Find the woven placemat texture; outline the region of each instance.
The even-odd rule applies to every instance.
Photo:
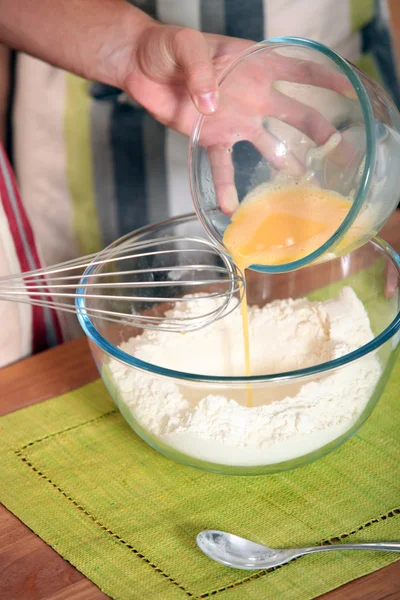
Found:
[[[36,533],[112,598],[124,600],[170,600],[207,598],[213,596],[222,600],[309,600],[345,583],[394,562],[399,556],[391,553],[346,552],[324,553],[304,557],[270,572],[243,572],[223,567],[206,558],[195,546],[195,536],[201,529],[222,529],[277,547],[317,545],[328,541],[398,541],[400,537],[400,401],[400,365],[398,361],[376,410],[355,436],[331,454],[306,467],[274,475],[255,477],[231,477],[211,474],[177,464],[159,454],[134,434],[117,411],[101,381],[9,415],[0,419],[0,501]]]
[[[396,554],[372,553],[338,553],[314,555],[299,559],[272,572],[247,573],[224,568],[204,557],[195,547],[195,535],[203,528],[223,529],[278,547],[314,545],[346,535],[352,541],[398,540],[400,536],[400,404],[398,397],[400,370],[399,362],[380,403],[368,421],[354,437],[333,453],[307,467],[277,475],[245,478],[214,475],[176,464],[158,454],[134,434],[116,411],[102,383],[96,382],[75,391],[4,417],[0,421],[0,500],[27,525],[110,596],[117,599],[153,599],[206,598],[213,594],[228,600],[280,598],[287,600],[311,599],[348,581],[380,568],[396,560]]]

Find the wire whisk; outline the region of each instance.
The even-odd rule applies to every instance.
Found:
[[[90,319],[95,326],[102,320],[142,328],[161,329],[169,331],[184,332],[199,329],[228,314],[241,302],[245,288],[244,276],[230,258],[206,238],[170,236],[138,241],[130,241],[113,245],[98,253],[61,263],[57,265],[11,276],[0,277],[0,300],[28,303],[32,305],[73,313],[84,319]],[[189,308],[183,317],[176,318],[171,310],[179,302],[186,302]]]

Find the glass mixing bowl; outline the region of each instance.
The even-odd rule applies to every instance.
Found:
[[[351,285],[368,312],[374,337],[372,341],[355,351],[330,362],[295,371],[246,377],[230,377],[208,376],[193,372],[185,372],[179,364],[171,366],[167,355],[163,364],[152,364],[136,358],[119,347],[126,340],[141,333],[138,329],[117,323],[113,324],[85,315],[85,308],[109,310],[112,302],[109,297],[86,298],[85,294],[93,293],[89,286],[77,291],[83,296],[76,299],[80,323],[88,338],[89,344],[100,373],[116,405],[133,430],[155,449],[169,457],[183,463],[218,473],[241,475],[271,473],[304,465],[335,449],[353,434],[369,416],[382,393],[394,364],[399,342],[399,255],[383,241],[374,239],[352,253],[323,264],[291,272],[274,275],[247,270],[247,293],[249,305],[261,306],[273,300],[317,295],[323,300],[335,297],[343,286]],[[152,391],[154,397],[147,402],[159,402],[157,393],[161,386],[168,385],[196,401],[209,394],[238,398],[245,404],[248,388],[252,388],[254,403],[261,404],[290,396],[308,383],[323,380],[340,371],[344,371],[375,357],[379,360],[381,373],[370,390],[363,410],[339,432],[331,432],[330,439],[324,438],[318,447],[311,448],[293,459],[276,461],[276,457],[272,460],[268,448],[259,458],[258,463],[249,465],[245,449],[234,447],[223,464],[214,459],[212,443],[200,443],[189,453],[137,419],[131,403],[136,393],[135,381]],[[188,215],[143,228],[116,241],[111,247],[121,246],[128,242],[148,240],[165,236],[206,235],[195,215]],[[104,281],[115,282],[113,272],[107,274],[107,265],[94,265],[86,273],[103,273]],[[152,269],[155,263],[143,256],[141,267]],[[155,271],[149,278],[148,297],[157,290],[151,287]],[[180,296],[179,280],[171,294]],[[128,270],[135,266],[127,261],[120,266]],[[386,283],[388,274],[392,283],[391,289],[386,291]],[[147,303],[142,310],[151,310],[151,303]],[[268,330],[264,336],[268,344]],[[242,344],[241,335],[236,343]],[[161,419],[156,428],[163,425]],[[329,403],[329,392],[325,400]],[[163,260],[160,254],[156,260]],[[114,375],[118,372],[121,378]]]
[[[394,210],[399,200],[400,116],[390,97],[380,86],[332,50],[323,45],[309,40],[287,37],[263,42],[249,47],[224,69],[219,78],[220,105],[215,115],[198,117],[192,131],[189,153],[189,170],[191,190],[197,214],[209,236],[218,245],[223,247],[223,235],[231,220],[232,204],[254,197],[255,191],[267,186],[286,185],[295,182],[331,190],[349,199],[351,208],[338,228],[324,243],[304,256],[283,264],[253,265],[253,269],[270,272],[290,271],[311,263],[346,254],[360,246],[376,234]]]

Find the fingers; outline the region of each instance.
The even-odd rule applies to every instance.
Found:
[[[391,263],[387,262],[385,266],[385,275],[386,279],[385,284],[385,294],[387,298],[392,298],[396,293],[398,286],[398,273],[396,267]]]
[[[303,132],[319,146],[325,143],[337,130],[323,117],[319,111],[288,96],[278,91],[274,91],[273,95],[274,115],[278,119],[291,125]]]
[[[265,157],[274,168],[287,175],[297,178],[301,177],[304,173],[305,169],[301,162],[297,159],[289,149],[285,142],[280,140],[272,134],[262,129],[257,136],[253,136],[250,140],[263,157]]]
[[[223,213],[229,216],[235,212],[239,205],[238,197],[234,180],[235,173],[232,158],[232,151],[230,148],[221,146],[211,146],[207,151],[211,169],[212,178],[218,203]],[[268,132],[263,131],[256,136],[248,136],[249,140],[263,157],[265,157],[274,168],[287,175],[297,178],[301,177],[304,173],[304,165],[292,154],[284,143]]]
[[[184,73],[187,88],[192,99],[198,110],[205,115],[213,114],[217,110],[218,102],[218,94],[217,75],[210,54],[210,50],[204,35],[200,32],[193,29],[183,28],[177,30],[172,41],[172,49],[177,63]]]
[[[320,147],[327,143],[333,135],[338,133],[337,129],[317,110],[295,99],[275,90],[271,96],[271,100],[273,104],[274,116],[278,119],[294,127],[306,135],[315,142],[316,146]],[[341,139],[337,147],[332,148],[330,152],[330,159],[338,165],[344,165],[348,164],[354,159],[355,149],[351,147],[348,143]]]
[[[304,60],[300,61],[292,58],[279,56],[280,70],[285,77],[278,77],[281,81],[285,81],[302,84],[316,86],[334,91],[348,98],[353,100],[357,99],[357,94],[354,88],[346,76],[336,72],[320,64]]]
[[[234,168],[232,160],[232,153],[230,149],[222,146],[214,146],[208,148],[208,153],[213,181],[218,202],[223,213],[229,216],[233,214],[237,208],[239,204],[236,188],[234,181]]]

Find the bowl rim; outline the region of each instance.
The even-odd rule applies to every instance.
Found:
[[[230,384],[245,385],[251,383],[277,383],[323,373],[351,363],[376,350],[395,335],[400,330],[400,310],[389,325],[375,338],[358,349],[351,352],[342,357],[317,365],[301,369],[275,374],[249,376],[215,376],[192,373],[166,368],[141,360],[122,350],[107,340],[96,328],[86,313],[85,300],[86,287],[78,287],[75,302],[76,309],[79,322],[86,336],[110,356],[129,366],[157,375],[175,379],[223,385]],[[192,221],[197,218],[193,212],[179,217],[174,217],[154,224],[143,227],[123,236],[108,246],[106,250],[119,245],[131,238],[148,234],[158,228]],[[395,266],[400,278],[400,256],[390,245],[379,237],[375,237],[364,245],[371,244],[380,248],[391,260]],[[94,267],[89,265],[84,272],[80,284],[87,282],[85,276],[89,274]]]
[[[370,190],[374,172],[376,159],[376,135],[372,105],[365,87],[355,68],[351,64],[332,49],[318,42],[300,37],[282,36],[264,40],[249,47],[241,53],[222,70],[218,78],[219,87],[235,68],[248,58],[268,48],[278,48],[286,45],[292,45],[316,50],[330,59],[350,81],[355,91],[362,110],[366,133],[366,146],[365,163],[355,197],[350,209],[342,223],[329,239],[316,250],[301,259],[280,265],[252,265],[253,269],[260,272],[277,273],[282,273],[297,269],[313,262],[336,244],[349,229],[357,217]],[[191,193],[197,215],[207,233],[220,249],[229,254],[228,250],[216,234],[202,207],[201,196],[198,183],[199,179],[197,173],[197,152],[199,148],[199,140],[201,128],[204,122],[208,117],[199,113],[194,121],[189,142],[188,163],[189,181]]]

